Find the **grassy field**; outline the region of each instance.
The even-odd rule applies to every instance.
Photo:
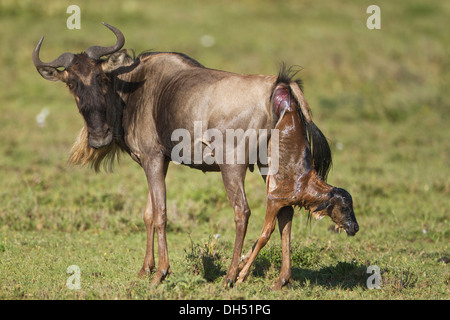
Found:
[[[0,0],[0,231],[0,299],[449,299],[449,246],[450,174],[449,97],[450,71],[448,26],[450,3],[433,1],[145,1],[76,1],[81,9],[81,30],[66,29],[67,8],[73,1],[28,1]],[[145,250],[145,229],[142,217],[147,191],[144,173],[130,158],[123,157],[113,174],[94,174],[91,170],[68,167],[66,163],[68,152],[83,122],[74,101],[63,84],[46,81],[39,76],[31,61],[32,50],[41,36],[46,36],[41,52],[42,60],[49,61],[66,51],[77,53],[92,45],[109,45],[113,39],[101,21],[117,26],[126,36],[126,47],[139,52],[149,49],[184,52],[209,67],[242,73],[276,74],[280,61],[301,66],[306,95],[316,123],[330,140],[334,163],[328,182],[346,189],[352,194],[360,231],[354,238],[328,231],[332,221],[327,218],[308,225],[305,211],[297,211],[294,217],[292,255],[293,283],[279,292],[270,290],[278,276],[281,256],[280,239],[277,231],[260,254],[247,281],[231,289],[222,288],[223,278],[231,260],[234,238],[233,212],[227,200],[219,174],[206,174],[172,164],[167,178],[168,196],[168,239],[172,273],[161,286],[152,287],[148,280],[137,278]],[[248,250],[260,233],[265,213],[265,186],[258,174],[249,173],[245,184],[252,212],[244,249]],[[368,30],[366,7],[375,3],[381,7],[381,30]],[[65,283],[70,275],[66,271],[70,265],[80,266],[80,290],[69,290]],[[367,267],[377,265],[381,273],[381,290],[369,290]]]

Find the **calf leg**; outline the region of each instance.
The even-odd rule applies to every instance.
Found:
[[[270,238],[272,233],[275,228],[277,214],[281,206],[272,201],[268,200],[267,210],[263,227],[261,234],[251,251],[251,253],[246,263],[240,272],[238,278],[238,283],[244,281],[248,276],[250,268],[259,252],[263,248]]]
[[[279,229],[281,237],[282,253],[282,260],[280,276],[277,282],[274,287],[275,290],[279,290],[285,285],[290,282],[291,278],[290,250],[290,243],[292,220],[294,211],[292,206],[287,207],[283,207],[278,213],[278,221]]]
[[[154,233],[153,214],[153,210],[150,192],[148,195],[147,202],[144,213],[144,220],[146,228],[147,236],[147,241],[146,252],[143,265],[139,273],[139,277],[146,275],[150,276],[155,266],[154,253]]]
[[[251,212],[250,211],[245,194],[244,183],[247,166],[245,165],[226,165],[221,168],[222,176],[228,198],[234,210],[235,215],[234,222],[235,220],[236,231],[235,242],[232,260],[225,279],[225,285],[229,287],[233,285],[237,277],[239,261],[247,228],[249,217]]]

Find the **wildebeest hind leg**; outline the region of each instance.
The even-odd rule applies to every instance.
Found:
[[[245,193],[244,186],[245,174],[247,169],[247,165],[225,165],[221,167],[222,177],[228,198],[233,208],[235,215],[234,222],[235,220],[236,232],[235,243],[232,260],[225,279],[225,286],[232,286],[237,279],[239,261],[247,228],[250,212]]]
[[[257,242],[256,240],[252,247],[242,258],[238,268],[238,273],[240,273],[249,260],[254,248],[257,244]],[[268,166],[260,163],[258,163],[258,167],[260,171],[262,179],[264,180],[264,183],[266,183],[267,175],[264,173],[268,171]]]

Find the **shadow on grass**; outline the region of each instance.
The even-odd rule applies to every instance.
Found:
[[[223,269],[222,260],[222,256],[221,251],[215,249],[215,241],[210,237],[207,242],[203,243],[194,243],[191,239],[191,245],[190,249],[185,249],[185,260],[188,267],[194,275],[201,275],[206,281],[210,282],[214,282],[216,279],[225,275],[225,271]]]
[[[321,286],[329,288],[333,287],[345,289],[351,289],[357,287],[366,286],[367,276],[367,265],[357,261],[348,262],[346,261],[338,261],[333,265],[325,266],[318,269],[322,260],[321,249],[314,246],[310,247],[299,247],[292,248],[291,260],[292,266],[291,271],[292,279],[299,285],[303,284]],[[186,264],[192,273],[200,276],[208,282],[213,282],[226,274],[226,266],[223,259],[223,249],[210,237],[207,242],[199,243],[194,243],[191,238],[191,247],[185,250],[185,256]],[[252,275],[254,277],[265,279],[267,278],[278,277],[281,269],[282,253],[278,246],[274,245],[260,252],[253,264]]]
[[[222,265],[221,264],[216,257],[212,256],[202,256],[201,258],[203,267],[203,271],[202,273],[205,280],[209,282],[213,282],[218,278],[225,276],[226,272],[222,269]]]
[[[367,266],[356,262],[343,262],[342,261],[334,265],[323,267],[317,270],[307,267],[309,266],[302,267],[295,266],[291,268],[292,276],[292,280],[300,284],[309,283],[309,285],[331,288],[352,289],[358,287],[365,287],[368,275],[366,274]],[[255,261],[255,267],[253,270],[253,276],[258,277],[265,277],[270,268],[276,268],[279,272],[282,265],[266,258],[263,258]]]
[[[356,287],[365,287],[367,279],[367,266],[358,263],[350,262],[338,262],[337,265],[324,267],[320,269],[316,270],[301,268],[296,267],[292,269],[292,279],[301,283],[309,282],[312,285],[316,285],[329,288],[338,287],[342,289],[352,289]]]

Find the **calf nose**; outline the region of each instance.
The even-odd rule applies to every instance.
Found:
[[[359,230],[359,226],[357,222],[350,222],[347,224],[348,228],[344,228],[349,236],[354,236]]]
[[[350,233],[349,234],[353,236],[354,235],[359,231],[359,226],[357,222],[352,222],[350,225],[349,229]]]

